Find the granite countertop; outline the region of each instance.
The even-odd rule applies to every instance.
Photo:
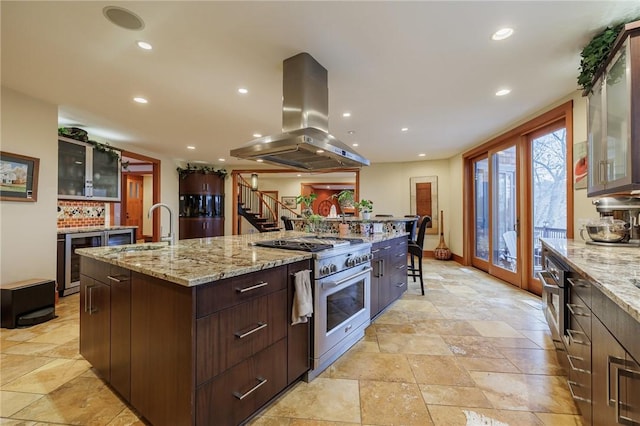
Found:
[[[636,320],[640,321],[640,247],[611,247],[588,245],[581,241],[575,240],[542,238],[543,244],[556,254],[560,256],[572,267],[578,272],[586,276],[607,296]]]
[[[89,226],[85,227],[81,227],[59,228],[57,230],[57,234],[81,233],[88,232],[98,232],[111,230],[132,229],[139,228],[136,226]]]
[[[312,254],[308,252],[257,247],[250,243],[261,240],[283,239],[304,236],[315,236],[315,234],[293,231],[273,232],[197,239],[181,240],[172,246],[162,243],[151,243],[104,247],[77,249],[78,254],[119,266],[144,274],[185,286],[193,286],[275,267],[311,258]],[[403,233],[369,235],[367,236],[353,235],[346,237],[359,238],[372,243],[403,236]]]

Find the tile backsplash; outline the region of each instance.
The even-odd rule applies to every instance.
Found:
[[[59,200],[57,204],[57,228],[66,228],[92,226],[106,226],[106,212],[107,204],[100,202],[73,201],[69,200],[65,201]]]

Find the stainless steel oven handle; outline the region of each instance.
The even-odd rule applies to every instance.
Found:
[[[329,287],[337,287],[347,282],[348,282],[357,277],[368,273],[372,271],[374,269],[371,267],[367,267],[367,268],[355,274],[343,279],[333,282],[327,282],[322,284],[323,289],[324,288]]]
[[[552,274],[546,271],[538,272],[538,276],[543,286],[543,290],[548,293],[559,295],[560,293],[560,289],[553,278]],[[550,280],[551,282],[547,281]]]

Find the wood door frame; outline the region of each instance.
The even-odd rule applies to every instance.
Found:
[[[305,173],[304,171],[285,169],[238,169],[231,172],[232,186],[232,200],[233,204],[232,211],[232,235],[238,235],[240,230],[238,210],[237,206],[239,193],[238,190],[238,176],[245,174],[257,173],[262,174],[288,173],[295,174]],[[355,173],[355,196],[357,197],[359,193],[360,173],[360,169],[346,169],[342,170],[314,171],[314,173],[337,173],[335,172]]]
[[[159,203],[161,198],[161,184],[160,186],[161,178],[161,161],[157,159],[129,151],[123,150],[121,153],[122,156],[146,162],[152,164],[152,204]],[[153,215],[152,236],[153,241],[156,242],[160,241],[160,227],[159,212],[156,210]],[[121,210],[121,215],[126,213],[126,205]]]
[[[474,252],[474,217],[473,213],[474,197],[473,181],[474,183],[473,161],[511,139],[518,138],[519,150],[523,150],[524,155],[519,156],[519,182],[530,178],[530,171],[531,153],[521,147],[527,145],[529,136],[539,129],[546,127],[559,120],[563,120],[566,131],[567,157],[567,239],[574,237],[573,214],[574,198],[572,172],[573,156],[573,101],[570,100],[466,152],[462,154],[463,162],[463,251],[462,265],[471,266]],[[541,294],[541,284],[533,275],[533,264],[528,258],[529,249],[531,245],[530,228],[532,218],[530,213],[531,195],[530,185],[525,185],[525,188],[520,188],[519,204],[521,208],[521,229],[518,241],[518,251],[523,263],[521,268],[521,288],[537,294]],[[525,217],[526,223],[522,222]]]

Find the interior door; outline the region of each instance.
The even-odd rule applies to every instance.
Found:
[[[139,175],[132,175],[128,174],[126,177],[126,186],[124,203],[126,212],[124,222],[125,226],[137,226],[135,238],[137,240],[143,239],[143,194],[143,176]]]

